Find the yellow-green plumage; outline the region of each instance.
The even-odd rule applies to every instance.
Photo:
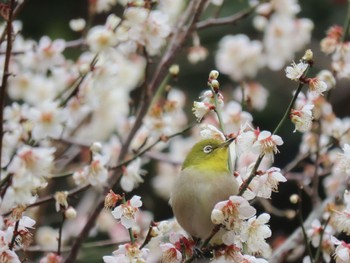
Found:
[[[228,148],[230,141],[225,143],[215,139],[206,139],[195,144],[186,158],[183,164],[182,170],[175,183],[171,196],[170,202],[175,216],[180,225],[192,236],[197,238],[206,239],[210,234],[214,226],[211,220],[211,212],[217,202],[229,199],[229,195],[234,195],[238,193],[238,183],[232,174],[230,174],[228,166]]]

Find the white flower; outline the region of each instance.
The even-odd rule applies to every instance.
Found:
[[[261,42],[257,41],[251,41],[247,36],[242,34],[236,35],[228,35],[222,38],[219,43],[219,48],[215,57],[216,65],[219,71],[230,76],[233,80],[238,81],[242,80],[248,77],[249,78],[255,77],[259,69],[263,66],[264,62],[263,58],[262,53],[263,48]]]
[[[333,244],[337,246],[334,253],[336,263],[346,263],[350,262],[350,245],[343,241],[338,240],[338,239],[333,236],[332,235],[331,240],[333,243]]]
[[[326,83],[328,89],[330,89],[334,88],[336,84],[336,80],[333,74],[328,70],[322,70],[317,74],[317,78],[322,81]]]
[[[160,247],[162,251],[162,262],[175,263],[181,263],[182,261],[182,255],[180,251],[176,249],[176,248],[173,244],[169,243],[163,243],[165,244],[160,244]]]
[[[236,133],[237,134],[243,124],[251,125],[253,119],[252,115],[248,112],[244,111],[242,111],[242,108],[240,104],[234,101],[230,101],[224,108],[222,112],[222,116],[225,127],[231,132]]]
[[[92,51],[95,52],[99,52],[107,49],[114,46],[118,43],[118,39],[116,34],[113,30],[109,29],[104,26],[93,26],[89,31],[86,39],[87,43]]]
[[[108,159],[104,156],[97,154],[95,154],[91,163],[89,166],[85,167],[85,173],[87,174],[87,178],[91,185],[96,186],[100,186],[104,184],[107,180],[108,176],[108,171],[105,165],[107,164]]]
[[[297,130],[301,132],[305,132],[310,131],[310,130],[312,126],[313,115],[312,114],[312,110],[314,107],[314,105],[306,104],[299,110],[292,109],[291,112],[290,116],[291,120],[295,125],[295,129],[294,132]]]
[[[85,28],[86,24],[86,23],[85,19],[81,18],[77,18],[79,19],[74,19],[70,20],[69,24],[70,28],[74,31],[81,31]]]
[[[270,219],[270,214],[264,213],[257,217],[255,216],[249,219],[244,226],[240,234],[240,238],[242,243],[246,244],[246,252],[249,254],[255,254],[262,255],[265,257],[269,257],[270,248],[265,239],[269,238],[272,234],[271,230],[267,224]]]
[[[327,85],[326,82],[322,81],[318,78],[311,78],[309,81],[309,92],[313,95],[323,95],[323,91],[324,93],[327,89]]]
[[[338,155],[338,159],[336,163],[336,168],[335,168],[337,172],[344,173],[348,175],[350,175],[350,144],[344,144],[343,151],[343,153],[339,153]]]
[[[272,159],[273,161],[274,157],[273,155],[279,152],[277,148],[277,146],[283,145],[283,141],[280,136],[276,135],[272,135],[271,132],[267,131],[261,131],[258,136],[252,147],[260,154],[264,154],[268,156]]]
[[[142,206],[142,204],[141,197],[135,195],[129,200],[124,204],[122,204],[118,206],[112,211],[112,215],[126,228],[128,229],[133,227],[136,226],[136,213],[137,213],[139,209],[138,208]]]
[[[42,226],[37,229],[35,237],[36,241],[36,242],[42,249],[49,250],[53,250],[57,249],[58,243],[58,230],[56,230],[48,226]]]
[[[214,126],[210,124],[204,124],[200,126],[200,135],[205,139],[214,138],[219,140],[224,141],[226,140],[225,135],[218,129]]]
[[[239,230],[240,226],[244,219],[247,219],[255,215],[256,209],[249,204],[247,200],[242,197],[238,196],[230,196],[229,200],[220,202],[216,204],[213,210],[211,215],[211,219],[214,224],[223,224],[227,229],[232,230]]]
[[[96,0],[98,1],[94,1],[97,14],[98,13],[107,12],[111,10],[113,6],[115,6],[116,5],[118,1],[116,0]]]
[[[210,104],[206,102],[200,102],[194,101],[192,111],[194,114],[198,122],[200,122],[206,114],[210,111],[215,108],[214,105]]]
[[[133,244],[127,243],[128,244],[119,245],[118,249],[113,252],[113,256],[104,256],[103,259],[105,263],[145,263],[147,258],[148,253],[149,255],[149,250],[145,248],[140,249],[138,245],[137,244]]]
[[[240,87],[236,88],[233,94],[234,98],[238,101],[242,101],[242,90],[244,94],[244,101],[247,103],[248,107],[252,107],[252,108],[257,110],[260,111],[264,109],[267,103],[267,99],[269,95],[269,93],[267,89],[263,87],[260,83],[252,81],[245,83]]]
[[[7,171],[13,173],[17,173],[22,168],[28,173],[30,173],[35,176],[40,178],[42,177],[49,178],[52,174],[52,170],[54,166],[54,156],[55,148],[33,147],[25,145],[18,149],[16,154],[13,159],[8,168]]]
[[[146,171],[141,169],[141,158],[137,158],[137,159],[133,161],[129,164],[123,169],[123,174],[120,183],[121,186],[124,191],[129,192],[136,188],[139,184],[143,182],[142,176],[146,174]]]
[[[303,62],[299,62],[297,65],[295,62],[292,62],[292,65],[287,67],[285,70],[286,73],[286,77],[290,79],[295,81],[299,81],[300,77],[302,77],[305,71],[308,67],[308,64]]]
[[[10,263],[21,263],[21,261],[15,252],[5,247],[1,247],[3,248],[0,248],[0,258],[1,262]]]
[[[271,194],[273,190],[273,192],[277,192],[278,190],[278,186],[279,182],[286,182],[287,180],[281,173],[279,168],[273,167],[272,167],[262,174],[256,175],[250,185],[251,190],[258,196],[264,198],[271,198]]]
[[[62,135],[64,122],[67,119],[66,116],[61,108],[59,108],[58,103],[49,101],[42,102],[42,104],[35,108],[30,109],[26,117],[33,123],[32,135],[35,140],[43,139],[47,137],[58,138]]]
[[[49,253],[44,257],[40,259],[39,263],[59,263],[63,262],[63,260],[62,256],[52,252],[50,253]]]

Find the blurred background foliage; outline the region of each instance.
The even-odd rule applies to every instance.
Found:
[[[80,35],[70,30],[68,23],[71,19],[82,17],[87,19],[88,9],[87,0],[62,0],[58,1],[38,0],[28,0],[18,18],[23,22],[23,35],[27,38],[38,40],[44,35],[48,35],[51,39],[62,38],[68,41],[78,39]],[[226,34],[246,34],[252,39],[261,39],[262,35],[253,28],[251,16],[235,25],[229,25],[205,29],[199,32],[201,42],[209,51],[209,56],[205,61],[193,66],[187,60],[185,47],[176,62],[180,65],[180,75],[176,86],[184,90],[187,95],[188,114],[190,122],[195,119],[191,112],[192,101],[197,99],[201,91],[207,88],[206,83],[207,76],[210,70],[215,68],[214,56],[219,40]],[[301,10],[298,17],[310,18],[314,23],[312,42],[305,49],[310,48],[314,51],[315,66],[311,71],[312,76],[322,69],[330,69],[330,59],[320,52],[319,42],[325,35],[325,31],[334,24],[342,25],[346,15],[347,5],[347,0],[300,0]],[[263,112],[253,112],[255,125],[265,130],[273,130],[282,116],[291,98],[291,92],[296,88],[296,84],[286,78],[283,69],[275,72],[263,68],[255,79],[260,82],[268,89],[270,93],[268,105]],[[281,153],[276,156],[275,166],[282,167],[297,155],[301,134],[291,132],[295,129],[292,124],[287,123],[279,133],[285,143],[280,149]],[[153,211],[156,221],[166,219],[171,216],[171,210],[166,201],[159,199],[152,191],[149,184],[150,180],[147,179],[145,184],[134,192],[142,195],[145,208]],[[347,81],[337,82],[337,88],[331,92],[330,98],[336,114],[340,117],[350,116],[350,88]],[[276,207],[283,208],[289,205],[289,196],[297,191],[297,187],[292,183],[281,184],[279,194],[272,197],[273,203]],[[270,223],[275,235],[280,233],[282,238],[292,232],[298,225],[297,219],[286,224],[286,219],[273,217]],[[79,262],[100,262],[102,255],[110,254],[114,250],[108,247],[103,249],[96,249],[83,248],[84,256]],[[246,1],[230,1],[226,0],[220,16],[231,15],[248,6]],[[219,78],[223,92],[227,98],[231,97],[232,91],[236,88],[238,83],[233,82],[227,77],[222,74]],[[65,55],[73,60],[77,59],[82,50],[69,49],[65,51]],[[107,14],[100,14],[93,18],[92,25],[104,23]],[[304,216],[311,210],[306,201]],[[115,7],[115,13],[121,14],[121,7]],[[296,61],[303,55],[302,51],[294,57]],[[208,10],[205,15],[209,16],[213,10]],[[189,40],[187,47],[191,46],[191,40]],[[277,235],[273,242],[278,242]],[[151,165],[147,170],[152,171]],[[152,176],[151,172],[147,176]]]

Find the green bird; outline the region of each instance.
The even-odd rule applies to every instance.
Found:
[[[172,206],[173,212],[178,222],[186,232],[190,234],[192,237],[199,238],[203,240],[209,237],[215,225],[211,222],[211,213],[216,203],[229,199],[229,196],[238,194],[238,183],[235,177],[231,174],[228,166],[229,146],[233,139],[230,139],[224,142],[216,139],[205,139],[194,145],[187,156],[183,164],[181,172],[176,181],[170,199],[170,205]]]

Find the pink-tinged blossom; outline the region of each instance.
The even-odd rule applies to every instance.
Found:
[[[5,247],[1,247],[3,248],[0,248],[0,262],[9,263],[21,263],[20,259],[19,258],[15,252]]]
[[[216,65],[219,71],[230,76],[233,80],[238,81],[242,80],[246,78],[251,78],[255,77],[259,69],[264,65],[264,61],[262,53],[263,49],[262,43],[259,41],[251,41],[247,36],[242,34],[236,35],[228,35],[222,38],[219,43],[219,48],[216,55],[215,60]]]
[[[311,130],[313,117],[312,112],[313,107],[314,109],[314,105],[308,104],[303,106],[300,110],[292,109],[290,115],[291,121],[295,124],[295,128],[294,133],[295,131],[306,132]]]
[[[79,185],[89,183],[94,186],[100,187],[101,186],[105,184],[108,178],[108,170],[106,166],[107,162],[108,162],[108,158],[99,154],[93,154],[93,158],[90,164],[86,166],[82,169],[78,170],[73,174],[73,178],[76,184]]]
[[[196,101],[194,101],[193,105],[192,110],[197,119],[199,123],[205,115],[211,111],[215,109],[215,104],[213,92],[211,90],[207,90],[199,97],[201,100],[200,102]],[[221,109],[223,107],[224,103],[223,99],[224,99],[221,93],[218,93],[218,105]]]
[[[331,235],[332,235],[334,231],[332,227],[328,224],[325,229],[321,224],[319,220],[315,219],[311,224],[311,228],[307,230],[307,235],[311,241],[312,246],[319,249],[321,238],[322,235],[322,241],[321,245],[323,257],[325,261],[326,262],[330,262],[331,258],[331,255],[334,251],[334,245],[331,241]]]
[[[332,243],[336,246],[336,248],[334,254],[333,253],[336,263],[346,263],[350,262],[350,244],[347,243],[339,240],[333,236],[331,238]]]
[[[250,187],[252,191],[256,194],[256,196],[264,198],[271,198],[272,191],[273,192],[277,192],[278,190],[278,186],[280,182],[286,182],[287,180],[282,174],[280,169],[275,167],[273,167],[262,173],[254,177],[253,181],[251,183]]]
[[[260,154],[264,154],[272,160],[274,159],[274,154],[278,153],[279,152],[277,148],[277,146],[283,145],[283,141],[281,137],[277,135],[272,135],[271,132],[267,131],[261,131],[258,136],[252,147]]]
[[[200,128],[200,135],[205,139],[214,138],[219,140],[224,141],[226,140],[225,135],[218,129],[214,126],[210,124],[202,124]]]
[[[239,230],[243,220],[247,219],[255,215],[256,209],[249,204],[247,200],[242,197],[238,196],[230,196],[229,200],[220,202],[216,204],[213,210],[211,215],[211,219],[214,224],[222,224],[229,230]]]
[[[142,205],[141,197],[135,195],[129,200],[125,203],[118,206],[112,211],[112,215],[126,228],[128,229],[133,227],[136,226],[136,214],[139,210],[139,209]]]
[[[63,262],[63,260],[62,256],[59,255],[55,253],[48,253],[46,256],[40,259],[39,263],[59,263]]]
[[[238,103],[234,101],[230,101],[224,108],[222,112],[222,117],[226,128],[231,132],[236,133],[240,130],[241,126],[247,124],[247,125],[251,125],[253,119],[252,115],[248,112],[242,110],[242,106]]]
[[[311,94],[311,95],[315,96],[319,95],[323,95],[323,92],[327,91],[327,86],[326,82],[322,81],[318,78],[313,78],[309,79],[309,91]]]
[[[255,256],[247,255],[243,255],[243,260],[240,262],[245,263],[268,263],[268,261],[262,258],[256,258]]]
[[[47,138],[45,137],[59,138],[62,134],[65,120],[67,119],[66,116],[61,108],[59,108],[58,103],[49,101],[45,101],[37,107],[30,109],[27,115],[28,120],[32,123],[33,127],[32,132],[32,137],[36,140]]]
[[[322,70],[317,74],[317,78],[322,81],[326,83],[327,87],[328,90],[334,88],[336,85],[336,80],[333,74],[328,70]]]
[[[141,162],[141,158],[137,158],[137,159],[130,163],[125,167],[123,169],[123,174],[120,183],[121,186],[124,191],[129,192],[136,188],[139,184],[144,182],[143,181],[142,177],[146,174],[145,170],[141,169],[142,164]]]
[[[27,145],[24,145],[18,149],[16,154],[11,162],[8,167],[7,171],[12,173],[16,173],[22,169],[36,177],[40,178],[44,177],[45,178],[49,178],[52,174],[52,170],[54,166],[54,156],[55,148],[36,147],[32,147]]]
[[[287,79],[288,78],[295,81],[299,81],[300,77],[301,78],[308,67],[308,64],[303,62],[299,62],[297,65],[295,62],[292,62],[292,65],[287,67],[286,67],[285,71]]]
[[[169,243],[163,243],[165,244],[160,244],[161,252],[162,250],[161,262],[174,263],[181,263],[182,261],[182,255],[181,253],[173,244]]]
[[[113,252],[113,256],[104,256],[103,259],[105,263],[126,263],[130,262],[145,263],[147,259],[148,253],[149,255],[149,250],[145,248],[140,249],[138,245],[136,244],[132,244],[128,243],[119,246],[118,249]]]
[[[242,101],[242,90],[244,94],[244,100],[247,104],[249,108],[250,107],[259,111],[262,111],[265,107],[267,103],[267,99],[269,95],[269,93],[267,89],[263,87],[260,83],[254,81],[250,81],[250,82],[245,83],[240,87],[236,88],[233,94],[234,98],[238,101]]]

